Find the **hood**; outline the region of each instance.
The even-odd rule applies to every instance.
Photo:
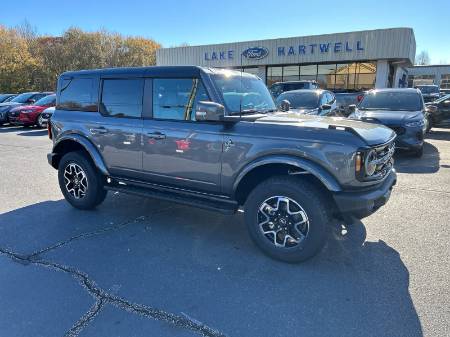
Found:
[[[287,112],[285,113],[278,113],[259,118],[254,122],[259,123],[266,123],[288,125],[318,129],[329,130],[329,129],[342,128],[350,129],[364,140],[370,146],[382,144],[395,137],[394,131],[382,125],[370,123],[366,123],[341,117],[325,117]]]
[[[7,102],[5,103],[0,103],[0,112],[3,112],[8,111],[13,108],[17,106],[19,106],[23,105],[23,103],[11,102]]]
[[[12,108],[11,111],[12,112],[27,110],[31,110],[35,111],[44,110],[45,107],[41,106],[31,105],[19,105],[19,106]]]
[[[423,113],[420,111],[397,111],[375,110],[359,110],[355,113],[355,117],[363,121],[379,123],[387,125],[401,125],[413,120],[423,119]]]

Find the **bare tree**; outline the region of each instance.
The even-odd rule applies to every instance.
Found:
[[[423,50],[418,54],[416,55],[415,64],[418,65],[429,65],[430,63],[430,57],[428,53],[428,52]]]

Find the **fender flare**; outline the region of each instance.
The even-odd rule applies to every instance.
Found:
[[[87,151],[97,169],[105,176],[109,176],[109,173],[107,169],[103,159],[100,153],[97,149],[92,142],[85,137],[78,134],[67,134],[58,139],[58,140],[53,147],[53,153],[57,155],[58,153],[58,146],[62,146],[62,143],[69,141],[78,143]]]
[[[233,193],[236,193],[238,187],[243,178],[254,169],[267,164],[284,164],[297,167],[303,171],[314,176],[321,181],[328,190],[334,192],[340,192],[342,189],[336,178],[331,175],[328,171],[321,166],[307,159],[299,157],[279,155],[274,155],[270,156],[264,157],[252,162],[244,167],[238,175],[233,185]]]

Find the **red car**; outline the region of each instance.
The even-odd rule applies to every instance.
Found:
[[[51,94],[44,97],[35,102],[33,105],[24,105],[14,108],[10,111],[9,118],[10,123],[14,125],[31,126],[37,125],[42,128],[47,124],[42,121],[40,117],[42,112],[47,108],[55,106],[56,102],[56,94]]]

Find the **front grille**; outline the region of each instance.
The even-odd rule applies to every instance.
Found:
[[[376,151],[376,157],[375,162],[377,166],[374,174],[369,179],[380,179],[387,175],[390,171],[393,165],[393,157],[395,150],[395,144],[393,140],[389,143],[373,149]]]
[[[406,132],[405,128],[397,126],[389,126],[388,124],[388,127],[392,129],[397,135],[401,135],[405,133]]]

